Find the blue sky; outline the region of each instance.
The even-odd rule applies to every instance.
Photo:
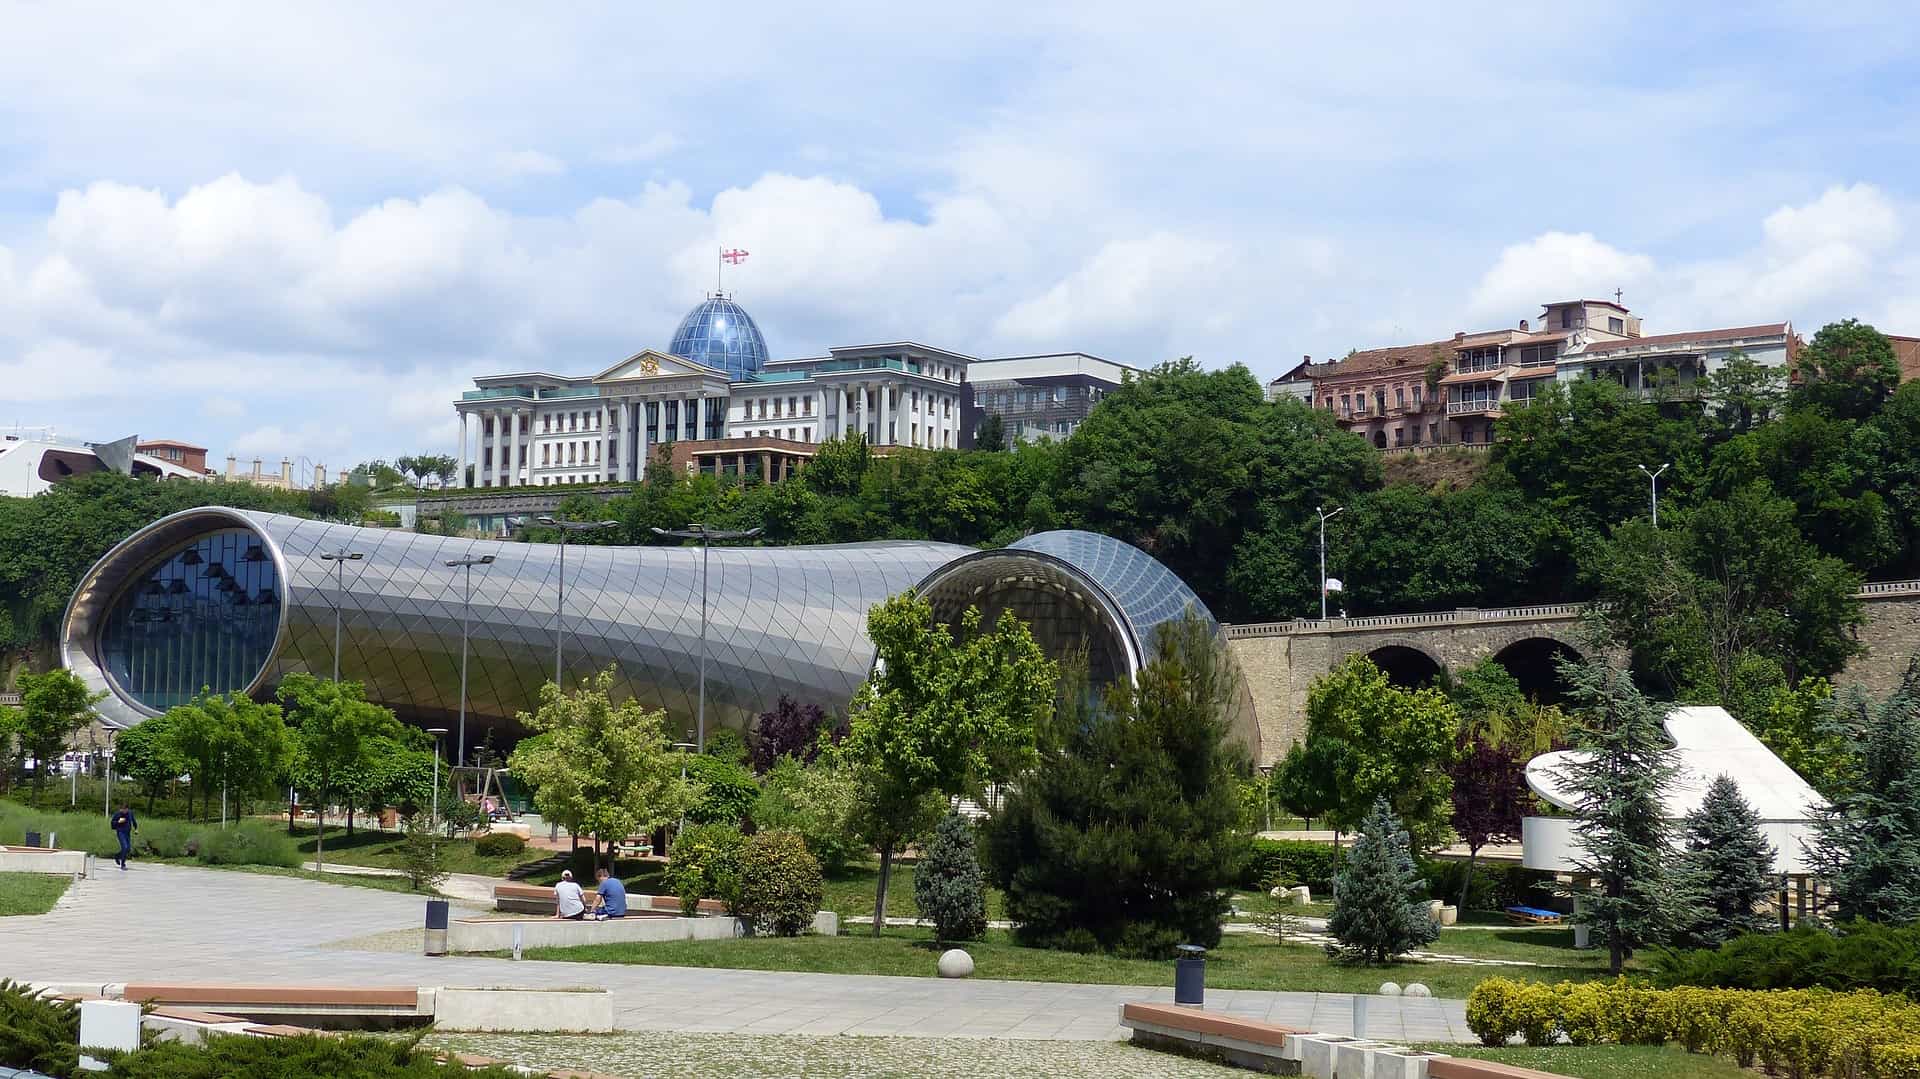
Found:
[[[710,283],[719,243],[754,252],[728,282],[782,356],[901,336],[980,355],[1077,348],[1142,366],[1184,354],[1270,376],[1296,360],[1535,318],[1541,301],[1622,290],[1651,333],[1789,319],[1804,330],[1852,314],[1895,332],[1920,332],[1920,257],[1913,253],[1920,134],[1915,21],[1899,5],[1790,4],[1674,12],[1669,5],[1370,5],[1354,14],[1287,5],[981,4],[929,11],[882,3],[567,6],[561,14],[505,5],[11,5],[0,41],[0,423],[53,424],[77,438],[177,437],[226,453],[329,463],[453,448],[452,398],[472,374],[533,367],[586,373],[665,339]]]

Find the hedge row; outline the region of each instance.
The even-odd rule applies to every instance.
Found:
[[[1658,985],[1670,987],[1683,985],[1748,989],[1824,988],[1836,991],[1866,989],[1920,996],[1920,927],[1882,925],[1861,920],[1842,927],[1839,933],[1806,924],[1786,932],[1749,934],[1734,938],[1719,948],[1657,952],[1652,961],[1652,980]]]
[[[1769,1072],[1801,1077],[1831,1076],[1852,1079],[1920,1079],[1920,1007],[1901,996],[1868,991],[1837,993],[1820,990],[1757,991],[1702,988],[1658,989],[1619,981],[1546,984],[1490,978],[1477,985],[1467,1003],[1467,1024],[1485,1044],[1499,1047],[1518,1034],[1531,1046],[1549,1046],[1564,1040],[1575,1045],[1681,1043],[1690,1051],[1731,1057],[1745,1068],[1760,1064]]]
[[[278,822],[248,818],[229,822],[224,828],[217,822],[196,822],[138,816],[138,830],[132,835],[135,855],[194,859],[203,864],[255,864],[295,868],[303,862],[300,853]],[[104,859],[114,856],[119,844],[104,814],[35,809],[0,800],[0,843],[20,843],[26,832],[56,833],[61,848],[86,850]]]
[[[1318,896],[1331,898],[1332,884],[1337,865],[1334,848],[1329,843],[1300,840],[1254,839],[1240,883],[1243,888],[1257,888],[1276,878],[1291,885],[1305,884]],[[1467,903],[1468,910],[1500,910],[1513,905],[1545,906],[1551,902],[1552,875],[1510,864],[1481,862],[1475,865]],[[1423,860],[1419,868],[1428,885],[1428,895],[1451,904],[1458,900],[1467,863],[1446,859]]]

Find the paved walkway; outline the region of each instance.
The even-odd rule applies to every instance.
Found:
[[[424,925],[423,899],[356,887],[234,872],[136,863],[125,873],[108,866],[94,879],[80,882],[45,916],[0,918],[0,977],[42,982],[101,983],[149,980],[283,984],[604,986],[616,992],[617,1023],[625,1029],[839,1035],[888,1035],[1099,1040],[1122,1037],[1116,1005],[1129,1000],[1171,1001],[1170,988],[819,974],[428,957],[405,953],[341,950],[340,941]],[[1216,990],[1207,994],[1207,1007],[1265,1021],[1335,1033],[1349,1033],[1350,995]],[[1461,1001],[1375,997],[1370,1005],[1369,1037],[1421,1042],[1471,1041]]]

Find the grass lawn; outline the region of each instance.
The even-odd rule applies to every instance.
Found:
[[[0,916],[44,914],[49,911],[70,885],[71,879],[65,875],[7,872],[0,874]]]
[[[528,951],[527,959],[697,967],[934,977],[937,951],[926,928],[893,928],[877,939],[856,924],[838,937],[762,938],[603,945]],[[1424,982],[1437,996],[1462,998],[1482,979],[1495,975],[1527,980],[1587,980],[1602,973],[1589,965],[1526,967],[1415,963],[1355,968],[1332,963],[1318,947],[1277,943],[1251,935],[1229,935],[1209,956],[1207,983],[1217,988],[1338,992],[1373,991],[1385,980]],[[976,962],[976,977],[1028,981],[1137,985],[1170,985],[1173,963],[1051,951],[1017,946],[1006,932],[990,931],[987,940],[965,945]]]
[[[1751,1079],[1756,1073],[1739,1067],[1728,1059],[1689,1053],[1677,1046],[1659,1047],[1646,1046],[1530,1047],[1487,1048],[1477,1046],[1435,1045],[1424,1048],[1456,1056],[1484,1059],[1582,1079],[1639,1079],[1653,1075],[1666,1079]]]
[[[843,920],[864,916],[870,921],[873,913],[879,870],[877,861],[863,866],[852,866],[838,876],[826,880],[823,908],[839,914]],[[914,864],[896,862],[890,879],[887,908],[888,917],[917,918],[919,914],[914,898]],[[996,889],[987,887],[985,898],[988,919],[999,920],[1005,918],[1003,894]]]
[[[350,836],[340,827],[330,826],[325,836],[324,858],[329,863],[398,869],[403,868],[400,852],[405,837],[402,833],[360,829]],[[494,857],[482,856],[475,852],[473,839],[443,839],[441,843],[442,866],[449,872],[501,877],[517,865],[546,857],[548,852],[530,849],[518,854]],[[302,823],[296,827],[296,847],[306,861],[314,860],[317,842],[313,825]]]

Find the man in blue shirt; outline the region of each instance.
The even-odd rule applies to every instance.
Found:
[[[124,805],[112,817],[110,823],[118,840],[119,848],[114,860],[124,872],[131,853],[131,833],[138,828],[133,812]]]
[[[627,913],[627,899],[625,890],[621,881],[611,876],[609,870],[603,867],[596,871],[597,881],[598,911],[601,916],[607,918],[624,918]]]

